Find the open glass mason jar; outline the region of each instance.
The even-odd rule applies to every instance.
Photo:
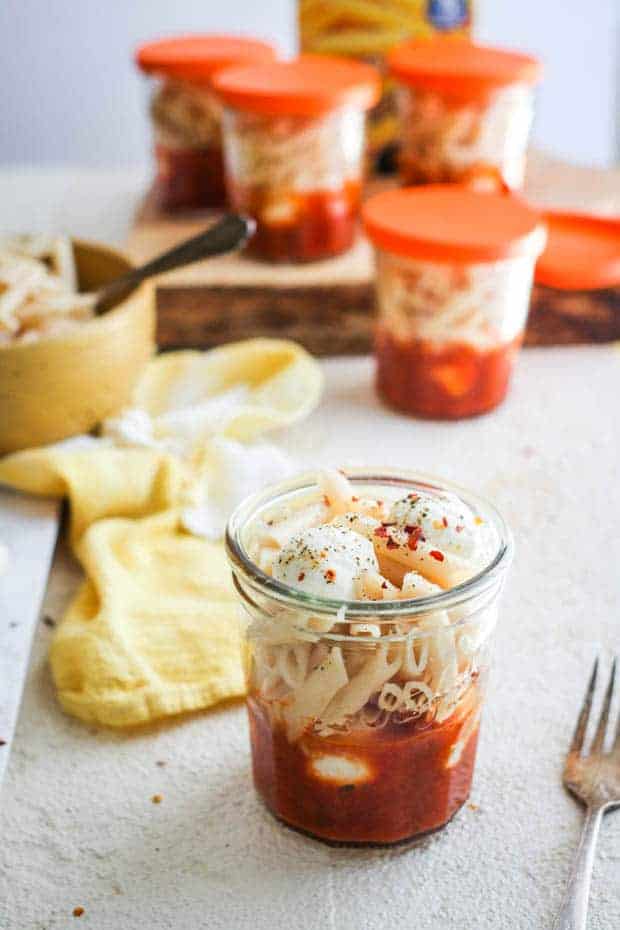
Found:
[[[452,182],[468,182],[481,189],[521,188],[524,175],[526,150],[533,114],[533,85],[540,79],[541,65],[534,57],[460,41],[437,39],[408,42],[394,49],[388,59],[391,72],[399,83],[398,101],[401,130],[400,170],[404,184]]]
[[[309,261],[329,257],[346,251],[354,242],[358,221],[363,168],[365,111],[377,101],[380,86],[378,73],[372,67],[356,62],[318,56],[305,56],[291,61],[228,69],[219,74],[213,83],[224,104],[225,168],[231,204],[256,220],[257,228],[247,250],[261,259],[284,262]]]
[[[412,549],[410,544],[398,556],[389,521],[375,525],[374,540],[390,554],[389,576],[380,586],[393,592],[384,600],[382,591],[354,600],[331,599],[289,586],[274,578],[268,562],[278,554],[261,548],[261,540],[298,528],[310,512],[315,522],[334,505],[325,496],[316,476],[305,476],[267,490],[247,500],[232,517],[227,531],[227,549],[246,627],[248,707],[255,788],[269,809],[286,824],[326,841],[353,844],[387,844],[403,841],[444,826],[464,803],[470,790],[499,596],[512,553],[511,536],[501,517],[489,504],[461,490],[412,475],[347,473],[353,495],[343,508],[371,500],[383,507],[401,499],[443,502],[456,514],[462,504],[476,526],[484,524],[493,543],[483,569],[451,588],[443,589],[416,576],[423,587],[406,588],[408,576],[396,578]],[[448,554],[443,562],[430,561],[439,572],[453,570]]]
[[[377,384],[380,395],[390,406],[413,415],[443,419],[466,417],[481,414],[497,406],[505,397],[527,319],[534,266],[544,246],[546,233],[538,213],[511,195],[478,192],[454,185],[430,185],[384,192],[366,201],[363,212],[365,228],[376,249],[377,326],[376,331]]]
[[[217,70],[236,63],[271,60],[275,57],[275,50],[265,42],[239,37],[215,35],[195,35],[154,41],[141,46],[136,52],[136,61],[141,70],[152,76],[157,82],[151,98],[150,110],[153,124],[157,172],[155,189],[159,207],[169,211],[223,206],[226,202],[221,135],[221,105],[211,89],[211,79]]]

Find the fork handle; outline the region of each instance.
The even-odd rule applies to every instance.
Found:
[[[578,848],[575,855],[563,901],[559,913],[553,926],[553,930],[586,930],[589,894],[598,834],[604,811],[604,806],[588,807]]]

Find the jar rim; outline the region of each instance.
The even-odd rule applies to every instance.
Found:
[[[246,585],[284,606],[304,610],[320,616],[332,616],[344,608],[347,622],[372,619],[373,623],[392,623],[405,614],[409,617],[455,608],[492,589],[499,581],[513,560],[514,544],[510,529],[497,509],[485,499],[449,481],[440,480],[424,473],[390,469],[342,469],[343,474],[354,484],[392,486],[410,490],[419,488],[438,493],[447,492],[456,495],[469,505],[492,520],[500,539],[498,550],[489,564],[475,575],[454,587],[430,596],[401,600],[371,601],[332,599],[310,594],[286,585],[267,574],[251,559],[243,544],[242,534],[249,521],[266,506],[289,494],[300,493],[317,488],[316,472],[307,472],[286,481],[268,487],[244,500],[229,519],[225,534],[225,547],[234,575],[241,574]]]

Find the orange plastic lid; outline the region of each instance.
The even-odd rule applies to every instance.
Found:
[[[173,37],[145,43],[137,49],[135,56],[136,63],[144,72],[161,74],[182,80],[201,82],[209,82],[213,74],[218,70],[236,64],[273,60],[276,56],[276,50],[266,42],[238,36],[208,34]]]
[[[516,197],[504,194],[483,192],[447,184],[391,190],[375,195],[364,204],[362,212],[365,229],[369,237],[376,246],[404,256],[424,260],[444,262],[485,263],[521,255],[538,256],[544,246],[545,236],[540,214]]]
[[[535,281],[540,284],[564,290],[585,290],[620,286],[620,218],[606,218],[589,215],[555,211],[545,211],[545,219],[548,230],[548,242],[536,266]]]
[[[515,83],[535,84],[542,76],[542,64],[533,56],[472,43],[466,40],[440,38],[413,40],[396,47],[388,54],[388,62],[391,72],[404,83],[410,84],[450,95],[465,97],[484,95],[495,88]]]
[[[370,65],[348,59],[315,55],[303,55],[296,59],[227,69],[219,73],[213,83],[214,88],[225,102],[238,109],[269,115],[315,116],[346,104],[367,110],[378,101],[380,94],[380,77],[378,71]]]

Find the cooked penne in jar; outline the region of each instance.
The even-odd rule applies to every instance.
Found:
[[[466,801],[472,780],[497,602],[513,550],[509,531],[493,507],[467,493],[414,476],[351,474],[327,471],[279,485],[246,501],[229,521],[227,545],[247,636],[248,707],[254,781],[257,791],[269,809],[286,824],[326,841],[357,844],[386,844],[404,841],[444,826]]]
[[[485,193],[442,184],[380,193],[364,205],[365,228],[376,249],[377,324],[376,328],[377,388],[383,399],[391,406],[406,413],[431,418],[450,419],[479,415],[497,406],[506,396],[526,322],[535,263],[545,244],[545,232],[537,213],[515,198],[495,193]]]
[[[540,78],[540,63],[530,56],[473,44],[468,41],[450,41],[439,38],[408,42],[394,49],[388,58],[391,72],[399,84],[397,93],[401,131],[400,170],[405,185],[450,182],[466,182],[479,189],[496,190],[520,188],[523,183],[527,145],[534,111],[534,85]]]
[[[153,126],[157,169],[155,192],[159,206],[166,211],[223,206],[226,202],[221,135],[221,104],[211,88],[212,77],[219,70],[233,64],[269,60],[275,57],[275,50],[266,43],[241,37],[212,35],[196,35],[160,40],[143,45],[137,51],[136,62],[143,71],[154,77],[157,83],[151,97],[150,110]]]
[[[276,262],[311,261],[336,255],[347,250],[353,243],[357,230],[363,170],[365,110],[375,102],[379,92],[379,76],[370,65],[306,55],[298,60],[226,70],[213,82],[224,103],[224,141],[226,174],[231,204],[256,219],[257,229],[247,249],[257,257]]]

